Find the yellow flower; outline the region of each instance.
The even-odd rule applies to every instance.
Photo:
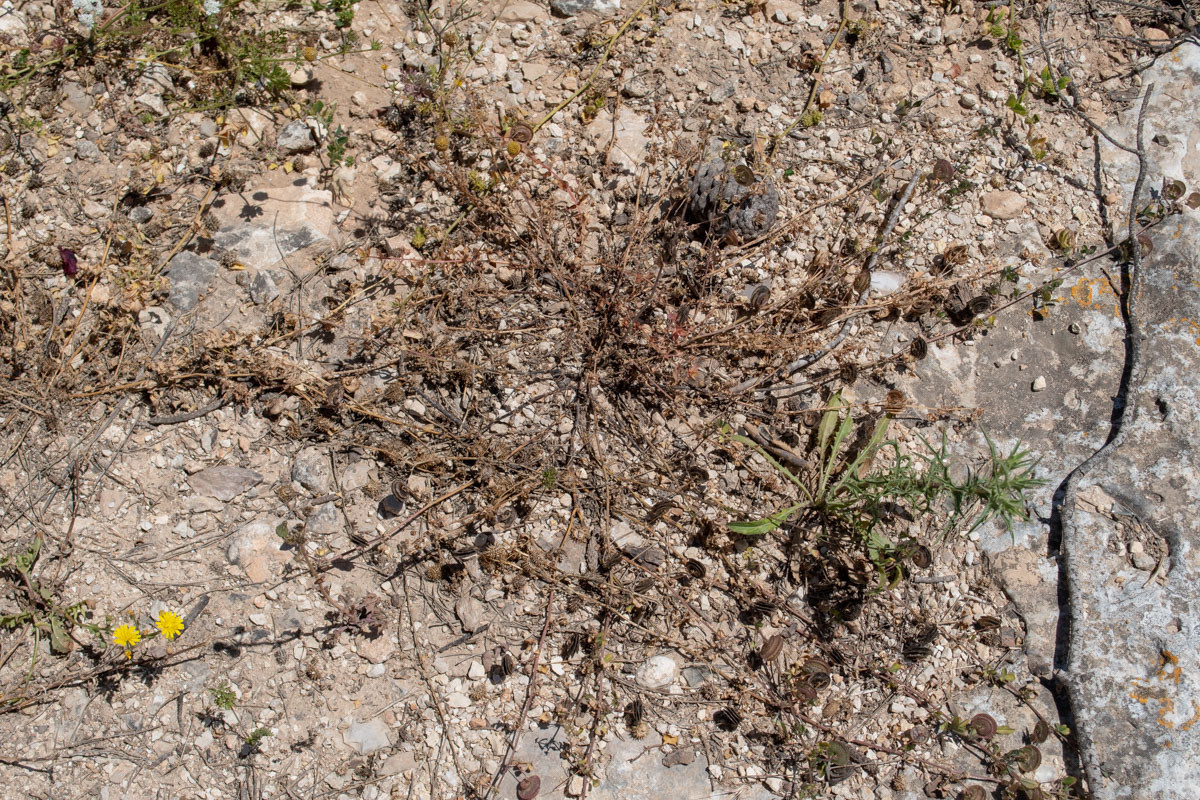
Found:
[[[141,632],[133,625],[126,624],[118,627],[113,631],[113,639],[116,644],[125,648],[126,658],[132,658],[131,648],[139,643],[141,636]]]
[[[185,626],[181,617],[177,614],[171,611],[164,610],[160,612],[155,622],[156,626],[163,636],[169,640],[174,638],[183,632]]]

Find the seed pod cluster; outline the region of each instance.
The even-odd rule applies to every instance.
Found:
[[[883,407],[885,413],[892,416],[898,415],[904,411],[907,405],[907,398],[904,392],[899,390],[894,389],[887,392],[885,397]]]
[[[689,215],[695,222],[708,224],[710,235],[721,237],[733,232],[743,239],[752,239],[767,233],[774,224],[778,214],[779,196],[773,184],[754,175],[753,171],[744,165],[729,166],[723,159],[717,158],[700,166],[689,184]]]

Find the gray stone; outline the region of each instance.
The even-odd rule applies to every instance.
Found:
[[[465,633],[473,633],[481,629],[486,622],[486,608],[477,600],[469,595],[459,598],[455,606],[455,612],[461,623]]]
[[[273,230],[270,225],[246,224],[218,232],[213,239],[218,248],[235,252],[240,263],[250,267],[270,267],[290,255],[313,245],[329,241],[312,226],[306,223],[290,228]]]
[[[305,525],[306,532],[316,535],[325,536],[343,532],[346,526],[344,515],[335,502],[328,502],[318,506],[306,516]]]
[[[131,221],[136,224],[142,224],[150,220],[153,216],[153,212],[148,206],[133,206],[129,211],[128,215]]]
[[[583,13],[610,14],[620,10],[620,0],[550,0],[551,8],[557,15],[567,17],[573,16]]]
[[[1200,522],[1193,510],[1200,495],[1200,466],[1195,433],[1200,422],[1200,402],[1194,377],[1200,367],[1194,332],[1177,320],[1196,318],[1200,302],[1200,211],[1185,207],[1149,232],[1155,248],[1142,258],[1142,279],[1136,309],[1141,318],[1140,389],[1133,397],[1120,396],[1128,331],[1110,292],[1098,264],[1066,277],[1059,303],[1041,320],[1011,312],[972,347],[931,346],[929,358],[914,364],[914,379],[902,385],[923,405],[953,404],[986,408],[985,428],[1006,454],[1019,441],[1041,460],[1036,472],[1047,484],[1031,494],[1030,519],[1006,531],[990,525],[979,528],[980,544],[1026,626],[1025,648],[1029,672],[1058,674],[1066,703],[1040,705],[1045,714],[1069,706],[1063,718],[1083,744],[1096,800],[1185,799],[1200,785],[1200,725],[1191,725],[1200,705],[1200,564],[1193,555],[1200,546]],[[1200,149],[1184,144],[1194,140],[1194,109],[1200,106],[1200,47],[1185,43],[1142,73],[1142,86],[1157,86],[1145,119],[1148,166],[1141,206],[1165,178],[1189,180],[1200,173]],[[1078,482],[1068,528],[1061,528],[1055,498],[1068,474],[1092,455],[1109,437],[1112,409],[1135,403],[1139,410],[1116,449]],[[1135,158],[1104,143],[1099,160],[1108,172],[1105,189],[1122,195],[1113,219],[1123,221],[1136,174]],[[1117,539],[1131,527],[1159,541],[1144,549],[1168,554],[1156,575],[1138,569]],[[1135,101],[1108,131],[1119,143],[1132,144],[1140,102]],[[988,254],[998,262],[1027,258],[1019,235]],[[1054,277],[1054,260],[1046,259],[1026,278],[1036,282]],[[1036,353],[1035,373],[1022,372],[1023,359],[1010,360],[1010,352]],[[1046,378],[1046,389],[1031,395],[1031,379],[1039,374]],[[981,436],[969,444],[972,457],[987,450]],[[1159,133],[1172,145],[1148,145]]]
[[[195,492],[217,498],[224,502],[229,502],[263,481],[262,474],[243,468],[230,466],[218,466],[199,471],[188,478],[188,483]]]
[[[311,627],[307,621],[305,615],[296,608],[286,608],[278,611],[273,614],[273,619],[276,633],[295,632],[299,632],[307,630]]]
[[[252,301],[257,304],[269,303],[279,297],[280,291],[273,277],[273,273],[269,271],[260,271],[255,273],[250,285],[249,292]]]
[[[1193,511],[1200,494],[1200,457],[1196,445],[1200,406],[1194,376],[1200,368],[1200,351],[1190,328],[1172,321],[1195,318],[1200,307],[1200,210],[1185,208],[1149,234],[1155,249],[1142,257],[1142,282],[1137,304],[1142,333],[1140,392],[1129,400],[1141,411],[1128,426],[1128,437],[1104,465],[1080,482],[1074,539],[1064,542],[1071,581],[1084,604],[1071,610],[1075,647],[1065,667],[1075,676],[1070,689],[1080,735],[1092,741],[1104,779],[1101,786],[1092,788],[1098,800],[1149,797],[1176,800],[1193,797],[1200,782],[1200,725],[1194,725],[1200,706],[1200,563],[1194,556],[1200,546],[1200,520]],[[1195,140],[1195,109],[1200,106],[1200,46],[1188,42],[1162,57],[1142,75],[1142,86],[1155,86],[1145,119],[1146,140],[1159,133],[1175,145],[1147,148],[1148,172],[1139,205],[1150,200],[1149,188],[1161,186],[1164,178],[1191,180],[1200,173],[1200,149],[1188,143]],[[1155,581],[1136,571],[1109,544],[1129,518],[1133,514],[1140,530],[1163,541],[1167,554],[1163,575]],[[1121,375],[1124,329],[1102,303],[1074,340],[1092,341],[1105,328],[1111,329],[1112,350],[1097,357],[1112,364],[1110,374]],[[1103,144],[1102,161],[1128,200],[1137,172],[1132,156]],[[1133,143],[1139,102],[1134,102],[1113,133],[1117,141]],[[1114,500],[1112,509],[1085,505],[1085,492],[1090,484]],[[1104,441],[1108,409],[1100,405],[1095,438]],[[1116,380],[1104,388],[1115,394]]]
[[[333,197],[331,191],[314,189],[304,179],[291,186],[251,190],[219,197],[211,207],[221,227],[214,237],[214,245],[221,250],[232,250],[242,264],[251,268],[266,269],[297,252],[313,246],[330,247],[335,233]]]
[[[304,488],[316,494],[327,494],[332,488],[332,471],[327,450],[317,447],[309,447],[298,452],[293,461],[291,472],[292,480],[299,482]]]
[[[173,257],[167,266],[167,275],[170,285],[170,303],[181,311],[189,311],[197,305],[200,296],[208,287],[218,270],[217,262],[189,251],[183,251]]]
[[[152,92],[147,92],[140,95],[134,99],[135,104],[147,109],[160,116],[165,116],[169,113],[161,94]]]
[[[306,122],[301,120],[294,120],[285,125],[278,133],[276,142],[280,155],[289,155],[310,152],[315,149],[317,143],[312,134],[312,130]]]
[[[75,151],[77,158],[90,161],[99,159],[101,152],[98,146],[93,142],[87,139],[81,139],[76,142]]]
[[[388,726],[379,718],[364,722],[352,721],[343,735],[344,743],[364,756],[389,747],[391,743]]]

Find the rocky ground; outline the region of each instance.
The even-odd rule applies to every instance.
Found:
[[[1199,759],[1192,505],[1200,495],[1194,455],[1200,164],[1194,133],[1200,71],[1195,10],[1186,2],[682,2],[481,0],[456,3],[77,3],[0,4],[0,185],[4,206],[0,292],[0,768],[6,797],[276,797],[689,797],[1189,797]],[[1109,438],[1112,452],[1077,470]]]

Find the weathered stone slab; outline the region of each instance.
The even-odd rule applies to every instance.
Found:
[[[1057,294],[1061,302],[1040,316],[1008,312],[999,325],[969,347],[933,345],[906,387],[921,404],[983,407],[983,426],[1005,452],[1019,440],[1041,459],[1038,474],[1048,482],[1032,499],[1030,521],[1016,525],[1011,535],[992,527],[978,531],[987,560],[1027,627],[1024,667],[1043,679],[1072,674],[1062,690],[1077,718],[1063,717],[1095,755],[1100,774],[1093,789],[1098,800],[1195,798],[1200,781],[1200,722],[1200,521],[1194,511],[1200,496],[1200,462],[1196,444],[1200,426],[1200,339],[1192,321],[1200,318],[1200,211],[1183,204],[1182,213],[1170,217],[1150,233],[1153,251],[1143,256],[1143,280],[1136,306],[1145,340],[1136,370],[1141,383],[1135,399],[1139,412],[1126,440],[1112,456],[1078,482],[1069,542],[1071,560],[1064,559],[1053,499],[1068,474],[1103,445],[1125,398],[1119,396],[1127,344],[1119,298],[1100,266],[1116,274],[1112,262],[1092,263],[1071,274]],[[1162,56],[1142,79],[1156,86],[1145,120],[1146,153],[1150,162],[1140,201],[1145,206],[1169,179],[1187,182],[1185,197],[1200,189],[1200,130],[1195,121],[1200,104],[1200,47],[1188,44]],[[1126,208],[1137,174],[1133,156],[1105,145],[1102,161]],[[1051,278],[1049,255],[1031,234],[995,256],[1000,262],[1037,249],[1039,257],[1022,263],[1022,274],[1034,280]],[[1134,143],[1138,102],[1109,131],[1119,142]],[[981,438],[966,449],[978,453],[986,447]],[[1071,607],[1068,586],[1083,602]]]

